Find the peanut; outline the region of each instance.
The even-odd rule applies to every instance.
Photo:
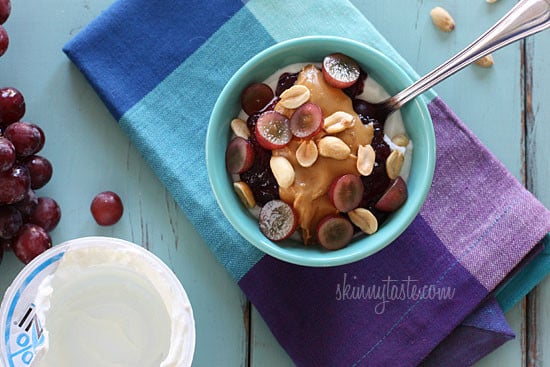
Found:
[[[377,219],[368,209],[362,208],[357,208],[347,213],[351,221],[365,233],[372,234],[376,232],[378,228],[378,223]]]
[[[356,167],[359,173],[364,176],[367,176],[371,174],[374,167],[375,159],[375,152],[371,144],[363,146],[361,144],[358,148],[357,157]]]
[[[270,167],[275,178],[280,187],[284,188],[288,188],[294,183],[295,177],[295,173],[294,169],[292,165],[285,157],[281,156],[272,156],[270,160]]]
[[[345,142],[338,138],[333,136],[326,136],[319,140],[318,145],[318,150],[320,155],[324,157],[331,158],[338,160],[343,160],[349,157],[351,150],[349,146]]]
[[[236,118],[232,120],[230,125],[233,132],[236,136],[241,137],[247,140],[250,136],[250,132],[248,128],[247,124],[244,120],[237,118]]]
[[[303,167],[309,167],[313,165],[317,161],[318,155],[318,150],[316,145],[314,141],[310,140],[304,140],[299,146],[296,151],[296,158],[299,164]]]
[[[331,134],[335,134],[345,130],[353,126],[355,122],[354,117],[350,114],[343,111],[337,111],[332,114],[324,119],[324,123],[323,128],[327,133]]]
[[[399,175],[404,163],[404,155],[398,150],[393,150],[390,154],[386,160],[386,173],[390,179],[394,179]]]
[[[236,193],[247,209],[248,208],[254,208],[256,205],[255,199],[251,189],[245,182],[241,181],[233,182],[233,186]]]
[[[308,101],[311,95],[310,91],[306,86],[298,84],[299,85],[294,85],[288,89],[283,92],[280,96],[280,100],[278,103],[283,107],[289,109],[295,109]]]
[[[435,26],[440,30],[444,32],[450,32],[454,30],[455,26],[455,22],[451,15],[450,15],[448,11],[441,7],[436,7],[431,10],[430,15]]]

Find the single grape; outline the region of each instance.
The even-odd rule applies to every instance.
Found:
[[[39,131],[40,137],[40,142],[35,153],[41,151],[41,150],[44,146],[46,139],[44,131],[39,126],[35,124],[30,124],[34,127]]]
[[[23,199],[13,205],[17,208],[22,215],[25,221],[32,213],[38,205],[38,197],[32,189],[29,189],[25,195],[24,195]]]
[[[33,259],[51,247],[51,239],[48,233],[40,226],[33,224],[24,224],[22,228],[21,228],[12,244],[12,248],[15,254],[24,264],[28,264]]]
[[[5,29],[1,24],[0,26],[0,56],[2,56],[6,51],[9,45],[9,37]]]
[[[53,171],[51,163],[45,158],[41,156],[36,155],[32,155],[23,160],[23,163],[28,170],[30,175],[31,181],[31,188],[34,190],[38,189],[42,187],[49,182],[52,176]]]
[[[115,193],[111,191],[105,191],[96,195],[92,201],[90,209],[95,220],[99,225],[106,226],[112,225],[118,222],[122,216],[123,212],[123,205],[119,196]]]
[[[14,165],[12,168],[4,172],[0,172],[0,205],[17,203],[23,199],[30,188],[30,176],[27,169],[25,167],[18,165]]]
[[[0,238],[9,239],[15,236],[23,224],[23,219],[21,214],[15,207],[11,206],[0,206]]]
[[[10,124],[18,121],[24,116],[26,109],[25,101],[22,93],[18,90],[12,87],[6,87],[0,89],[0,127],[6,127]]]
[[[268,105],[270,101],[274,98],[274,94],[272,90],[268,85],[261,83],[253,83],[245,88],[241,95],[241,105],[244,111],[249,115],[258,112]]]
[[[30,223],[35,224],[41,227],[48,232],[52,231],[56,227],[60,220],[61,216],[61,212],[60,208],[55,200],[49,197],[39,197],[37,206],[28,219]]]
[[[6,171],[12,167],[15,162],[16,158],[15,148],[11,142],[7,139],[3,137],[0,137],[0,172]]]
[[[10,15],[11,11],[11,1],[9,0],[0,0],[0,24],[3,24],[7,20]]]
[[[26,157],[36,153],[43,144],[42,139],[42,135],[39,129],[33,124],[25,122],[16,122],[9,125],[4,132],[4,136],[12,142],[15,148],[17,156],[22,157]]]

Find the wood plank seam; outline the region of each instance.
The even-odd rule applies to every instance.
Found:
[[[521,90],[523,94],[522,103],[522,114],[523,148],[524,152],[523,161],[523,175],[525,184],[528,190],[534,193],[536,169],[535,165],[536,159],[536,148],[535,150],[536,139],[534,135],[535,125],[535,118],[533,110],[533,67],[534,43],[532,39],[526,39],[521,42],[522,69],[521,72]],[[537,306],[537,299],[538,287],[537,287],[527,295],[525,302],[525,340],[522,347],[524,350],[524,359],[523,364],[528,367],[536,367],[540,366],[538,352],[538,348]]]

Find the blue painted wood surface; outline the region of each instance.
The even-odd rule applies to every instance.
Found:
[[[5,25],[12,39],[8,53],[0,59],[0,86],[15,86],[25,94],[27,105],[26,120],[40,124],[48,137],[43,153],[54,164],[54,178],[39,194],[56,198],[63,210],[63,219],[52,235],[56,243],[86,235],[104,235],[120,237],[143,245],[161,257],[178,274],[193,304],[197,325],[197,346],[194,366],[291,366],[292,362],[277,343],[259,316],[215,259],[168,194],[120,129],[86,81],[61,52],[61,47],[114,0],[38,0],[25,2],[14,0],[12,16]],[[438,93],[502,162],[546,204],[550,207],[550,143],[550,108],[547,103],[550,99],[550,32],[521,43],[517,43],[495,53],[495,64],[490,70],[471,66],[436,87]],[[513,0],[501,0],[493,5],[481,0],[458,1],[446,0],[354,0],[355,5],[361,9],[381,32],[420,74],[424,74],[470,42],[515,4]],[[518,337],[480,362],[477,366],[550,366],[550,281],[546,280],[539,288],[506,315]],[[120,194],[125,204],[125,214],[121,222],[111,228],[100,228],[93,221],[88,209],[92,197],[102,190],[113,190]],[[457,28],[449,35],[435,30],[428,13],[434,6],[442,6],[448,9],[456,20]],[[4,291],[22,266],[11,253],[6,255],[0,269],[0,291]]]

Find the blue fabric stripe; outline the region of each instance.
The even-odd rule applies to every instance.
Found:
[[[117,120],[129,109],[139,101],[208,39],[211,35],[244,5],[240,0],[184,0],[171,2],[171,6],[164,6],[164,0],[142,0],[129,2],[117,1],[103,15],[97,18],[82,32],[75,37],[65,46],[64,50],[74,63],[87,70],[82,70],[85,75],[93,75],[94,79],[90,81],[111,112]],[[121,86],[135,86],[121,90]]]
[[[204,195],[210,189],[205,163],[205,138],[210,112],[219,94],[229,78],[235,73],[236,69],[254,55],[275,42],[262,26],[246,8],[242,8],[202,45],[156,87],[122,116],[119,123],[140,151],[218,259],[237,281],[264,255],[243,239],[232,227],[222,213],[213,195]],[[232,52],[224,52],[224,58],[219,58],[220,50],[237,43],[240,47]]]

